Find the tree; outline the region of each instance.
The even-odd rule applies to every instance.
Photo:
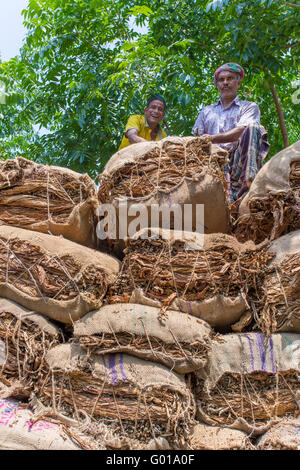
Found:
[[[5,82],[13,104],[2,107],[3,121],[0,150],[6,157],[20,153],[35,160],[70,167],[80,172],[88,171],[93,177],[100,171],[109,157],[117,150],[127,118],[131,113],[142,112],[146,98],[153,92],[160,92],[168,100],[167,123],[170,134],[189,135],[200,108],[216,99],[218,95],[212,79],[215,67],[228,60],[235,60],[245,67],[246,75],[241,91],[242,97],[258,102],[262,115],[262,122],[268,130],[271,143],[271,156],[287,144],[287,134],[291,143],[299,138],[298,103],[291,99],[295,92],[293,84],[297,77],[299,46],[297,31],[299,19],[298,9],[279,1],[254,0],[250,2],[231,0],[144,0],[142,5],[134,0],[29,0],[28,7],[23,14],[28,33],[19,57],[0,65],[0,79]],[[41,135],[35,131],[37,126],[48,131]],[[144,26],[144,31],[137,33],[136,26]]]

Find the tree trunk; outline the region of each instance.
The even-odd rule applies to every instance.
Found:
[[[289,140],[288,133],[286,128],[285,121],[282,108],[280,102],[279,98],[276,91],[275,87],[273,84],[269,83],[270,89],[272,93],[276,108],[279,120],[281,131],[283,138],[284,146],[285,148],[289,146]]]

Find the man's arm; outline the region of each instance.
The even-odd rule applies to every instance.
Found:
[[[239,126],[226,132],[213,135],[209,136],[211,137],[211,142],[216,144],[225,143],[229,143],[237,141],[240,137],[244,130],[245,130],[246,126]],[[202,135],[207,136],[207,133]]]
[[[138,130],[134,128],[127,130],[126,136],[131,144],[137,143],[139,142],[143,142],[147,140],[143,138],[138,135]]]

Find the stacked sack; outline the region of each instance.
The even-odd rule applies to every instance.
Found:
[[[226,189],[227,185],[224,174],[224,167],[227,161],[227,152],[219,147],[211,144],[207,138],[195,137],[175,137],[166,138],[157,142],[142,142],[125,148],[113,155],[107,164],[99,178],[101,183],[98,192],[98,198],[101,205],[111,204],[116,209],[116,237],[112,238],[108,231],[109,248],[121,256],[124,248],[124,239],[118,238],[122,205],[127,204],[127,227],[134,218],[129,211],[140,204],[148,209],[148,226],[160,226],[160,222],[153,219],[150,208],[154,205],[170,207],[177,205],[181,207],[187,204],[204,204],[205,233],[212,233],[220,232],[227,233],[231,228],[230,209]],[[193,213],[192,230],[196,230],[195,212]]]
[[[235,235],[241,242],[250,239],[258,243],[266,239],[273,240],[285,234],[300,228],[300,140],[286,149],[283,150],[271,158],[262,168],[257,175],[248,192],[242,201],[239,207],[238,219],[235,228]]]
[[[0,349],[0,397],[7,400],[11,397],[20,400],[20,407],[30,408],[29,401],[48,377],[49,368],[46,358],[48,351],[67,340],[72,323],[94,309],[100,307],[109,285],[114,282],[119,271],[120,264],[117,259],[95,249],[96,245],[95,229],[97,201],[94,182],[86,175],[81,175],[67,169],[38,164],[20,157],[13,160],[7,160],[0,163]],[[40,440],[38,431],[34,442],[27,445],[33,446]],[[4,447],[10,445],[10,438],[2,441]],[[42,440],[46,444],[47,440],[45,435]],[[11,436],[13,446],[14,432]],[[16,431],[18,435],[21,425]]]
[[[61,235],[65,238],[75,242],[92,248],[96,247],[95,228],[96,219],[95,212],[97,205],[95,185],[89,176],[80,174],[66,168],[39,164],[21,157],[0,162],[0,225],[8,225],[44,233],[50,233],[54,235]]]

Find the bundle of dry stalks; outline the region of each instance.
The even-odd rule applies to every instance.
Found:
[[[297,404],[296,394],[299,387],[299,371],[289,371],[276,374],[257,372],[245,375],[228,373],[223,376],[218,382],[215,388],[208,393],[204,391],[200,385],[198,390],[202,389],[197,395],[201,409],[201,414],[204,413],[216,425],[231,425],[240,418],[245,419],[250,424],[254,426],[258,426],[275,418],[282,416],[295,416],[299,411]]]
[[[256,243],[260,243],[266,239],[271,241],[289,232],[300,228],[300,182],[297,197],[294,192],[279,194],[271,194],[266,198],[259,198],[250,200],[249,203],[250,216],[240,218],[237,222],[236,229],[234,229],[234,234],[240,242],[252,240]]]
[[[299,412],[299,350],[300,346],[299,335],[292,333],[277,333],[268,338],[263,333],[244,333],[220,336],[212,345],[212,351],[205,373],[195,371],[197,380],[196,393],[199,415],[203,419],[209,424],[231,426],[242,429],[252,429],[256,433],[260,428],[266,430],[264,426],[282,416],[296,416]]]
[[[1,226],[0,231],[0,294],[49,317],[65,323],[69,323],[90,311],[101,306],[102,299],[106,292],[108,284],[114,280],[119,270],[119,262],[113,258],[104,254],[76,244],[62,238],[6,226]]]
[[[98,198],[101,203],[109,202],[116,197],[125,196],[132,198],[139,198],[147,196],[159,190],[164,191],[168,191],[177,186],[186,178],[191,178],[195,179],[203,170],[209,171],[216,177],[225,182],[223,170],[226,162],[227,152],[220,152],[212,155],[210,143],[208,139],[195,138],[175,139],[169,138],[164,141],[162,145],[155,145],[140,158],[125,161],[123,165],[116,164],[115,168],[109,169],[101,175],[101,185],[98,192]]]
[[[300,332],[300,269],[299,252],[286,257],[279,265],[274,267],[268,275],[266,275],[264,282],[264,289],[265,295],[263,303],[263,307],[259,317],[258,327],[269,336],[276,331],[291,331]]]
[[[247,303],[260,301],[260,287],[263,274],[268,262],[272,257],[264,248],[255,247],[252,242],[243,244],[238,243],[233,236],[222,234],[211,234],[205,235],[203,247],[195,250],[186,247],[184,238],[173,238],[165,239],[161,236],[157,238],[142,239],[140,231],[128,242],[120,274],[115,284],[110,287],[105,300],[106,303],[117,303],[130,301],[132,292],[139,287],[147,298],[160,301],[161,305],[170,305],[170,309],[174,308],[173,300],[180,299],[187,302],[207,302],[211,299],[220,296],[233,299],[240,295],[243,300],[243,307],[245,311]],[[212,304],[212,310],[217,306]],[[208,323],[209,319],[203,317]]]
[[[46,407],[50,407],[63,415],[71,417],[79,421],[86,417],[94,423],[100,422],[118,424],[123,436],[133,437],[144,441],[150,437],[163,437],[180,435],[192,421],[195,411],[193,398],[185,382],[184,377],[176,374],[163,366],[131,356],[120,354],[110,354],[102,356],[90,355],[83,351],[78,344],[67,344],[56,347],[48,353],[47,360],[49,367],[48,378],[41,384],[38,393],[38,398]]]
[[[13,395],[27,397],[35,390],[36,384],[45,374],[48,369],[45,360],[46,353],[53,347],[64,341],[61,330],[44,317],[36,313],[31,312],[12,301],[6,299],[0,298],[0,342],[3,348],[0,364],[0,382],[11,389]]]
[[[94,214],[97,204],[95,184],[87,174],[80,174],[66,168],[38,164],[21,157],[0,162],[0,224],[5,224],[56,235],[61,233],[65,237],[74,241],[88,245],[92,245],[95,220]]]
[[[266,239],[273,240],[287,233],[300,228],[300,166],[299,145],[297,143],[287,149],[286,153],[282,152],[272,158],[259,173],[253,183],[248,195],[242,203],[240,207],[240,215],[235,225],[234,230],[235,235],[239,241],[253,240],[255,243],[259,243]],[[281,163],[280,158],[286,161]]]

